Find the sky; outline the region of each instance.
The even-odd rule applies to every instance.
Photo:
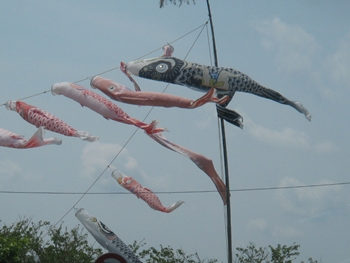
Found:
[[[63,224],[69,228],[79,225],[72,208],[82,208],[102,221],[126,243],[144,240],[146,247],[163,245],[183,249],[189,253],[198,252],[200,257],[227,262],[224,207],[221,199],[210,179],[188,159],[159,145],[135,127],[109,120],[63,96],[53,96],[49,90],[54,83],[65,81],[76,82],[88,88],[90,78],[99,75],[133,88],[132,84],[118,68],[121,61],[126,62],[142,57],[147,58],[162,56],[162,46],[170,42],[175,49],[173,56],[206,65],[213,65],[210,27],[203,26],[209,20],[206,2],[200,1],[179,7],[169,4],[160,10],[158,1],[1,1],[0,18],[0,70],[1,86],[0,127],[29,138],[37,129],[22,119],[17,113],[6,109],[3,103],[36,95],[23,101],[53,114],[75,128],[99,136],[99,140],[93,143],[47,131],[45,137],[62,138],[63,144],[23,150],[0,147],[0,224],[10,224],[23,217]],[[261,190],[266,188],[345,183],[349,182],[350,131],[348,98],[350,94],[350,1],[268,1],[252,0],[247,1],[212,1],[211,5],[219,66],[238,69],[263,85],[279,92],[288,98],[302,103],[312,115],[311,122],[293,108],[249,94],[236,93],[228,108],[239,112],[244,118],[242,130],[226,122],[225,127],[228,151],[231,198],[233,248],[248,246],[250,241],[259,247],[300,244],[298,262],[312,257],[320,262],[350,263],[350,204],[349,183],[330,186]],[[164,134],[169,140],[212,159],[218,173],[222,174],[221,144],[215,105],[210,103],[196,109],[162,108],[141,107],[114,102],[131,116],[148,123],[156,119],[161,127],[166,127],[169,131]],[[118,169],[154,191],[165,206],[180,200],[186,202],[172,213],[166,214],[153,210],[144,202],[122,188],[111,176],[113,169]],[[142,90],[168,93],[194,99],[204,95],[185,87],[136,78]]]

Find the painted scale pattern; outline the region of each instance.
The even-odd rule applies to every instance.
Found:
[[[157,196],[153,191],[149,189],[144,187],[133,178],[129,176],[126,176],[116,169],[112,174],[112,177],[114,177],[122,187],[134,194],[139,198],[146,202],[152,209],[157,210],[161,212],[169,213],[173,211],[177,208],[182,204],[184,203],[183,201],[179,201],[174,204],[167,207],[163,206],[163,205]]]
[[[77,134],[77,130],[73,128],[63,121],[51,114],[34,106],[25,103],[20,101],[16,101],[16,107],[17,111],[23,119],[37,127],[45,127],[45,129],[59,133],[68,136],[74,136]]]
[[[89,90],[82,86],[73,83],[67,82],[60,82],[62,83],[57,83],[52,86],[52,90],[53,94],[58,95],[62,94],[78,102],[83,106],[85,106],[100,114],[107,119],[115,120],[116,121],[127,124],[134,125],[144,130],[148,134],[161,132],[166,130],[163,128],[157,128],[157,121],[153,121],[149,124],[140,121],[136,119],[131,117],[119,107],[115,104],[109,100],[90,90]]]
[[[265,97],[264,95],[269,93],[273,90],[264,87],[252,79],[247,75],[239,71],[232,68],[218,67],[207,66],[195,63],[187,62],[174,57],[168,57],[161,59],[160,57],[159,62],[152,63],[141,69],[139,73],[140,77],[172,83],[179,84],[198,91],[206,91],[210,89],[210,86],[203,83],[204,76],[204,72],[208,72],[211,78],[215,82],[211,83],[216,89],[218,94],[224,93],[224,94],[232,96],[236,91],[254,94],[255,95]],[[168,74],[164,73],[162,74],[158,74],[156,67],[161,63],[169,64],[169,69],[171,64],[166,61],[169,60],[173,60],[176,64],[171,68],[172,72]]]
[[[167,44],[164,48],[165,54],[161,57],[136,61],[132,61],[127,64],[126,68],[130,73],[143,78],[177,84],[199,91],[206,92],[211,88],[217,89],[217,97],[221,99],[224,95],[228,95],[232,99],[236,91],[250,93],[268,99],[275,101],[282,104],[291,106],[304,115],[311,122],[311,115],[305,107],[300,103],[296,101],[292,101],[276,91],[265,87],[252,79],[247,75],[239,71],[232,68],[218,67],[207,66],[182,60],[171,56],[173,48]],[[227,106],[228,102],[222,106]]]
[[[104,235],[107,239],[112,241],[112,243],[121,255],[122,256],[126,258],[129,262],[136,263],[142,263],[138,258],[124,242],[111,230],[101,221],[93,217],[93,218],[92,222],[96,222],[98,226],[100,233]],[[108,248],[108,250],[113,250],[110,248]]]
[[[79,131],[70,126],[66,123],[60,119],[53,115],[43,110],[31,105],[21,101],[8,101],[6,104],[6,109],[17,111],[23,119],[39,128],[39,127],[43,127],[48,130],[59,133],[66,136],[77,137],[87,141],[93,142],[99,138],[95,136],[92,136],[88,133],[84,131]]]
[[[90,215],[81,207],[75,214],[77,218],[84,226],[101,246],[107,250],[111,253],[114,253],[124,258],[127,263],[142,263],[138,258],[126,244],[110,229],[103,223],[95,217]]]
[[[128,114],[115,104],[109,100],[99,95],[94,92],[87,89],[83,87],[81,87],[81,92],[87,96],[91,96],[92,98],[97,100],[105,105],[107,108],[115,113],[115,117],[112,119],[115,120],[128,124],[136,124],[135,122]],[[143,127],[147,126],[147,124],[143,124],[145,125],[141,127]]]
[[[116,237],[113,241],[112,239],[112,244],[119,249],[122,253],[122,255],[128,259],[133,263],[142,263],[138,258],[130,249],[119,237]]]

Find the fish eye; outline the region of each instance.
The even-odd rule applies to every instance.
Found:
[[[116,88],[113,86],[108,87],[109,90],[114,90]]]
[[[156,71],[160,72],[158,73],[163,73],[167,71],[168,69],[168,68],[167,64],[163,63],[162,63],[158,65],[157,64]]]

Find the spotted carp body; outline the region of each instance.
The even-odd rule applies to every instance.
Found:
[[[161,132],[165,130],[164,128],[156,128],[158,122],[154,121],[149,124],[144,123],[127,115],[124,111],[115,104],[101,96],[76,84],[68,82],[61,82],[53,85],[51,89],[54,95],[63,95],[76,101],[82,105],[90,108],[103,116],[103,117],[128,124],[132,124],[144,130],[147,135],[163,146],[185,156],[191,160],[212,179],[220,194],[223,198],[224,204],[226,204],[225,194],[226,190],[225,184],[222,181],[214,169],[212,161],[204,156],[191,151],[185,148],[171,142],[164,137]],[[125,87],[118,87],[123,91]],[[94,80],[101,80],[99,77]],[[97,85],[94,81],[92,85]]]
[[[92,91],[87,89],[82,86],[69,82],[61,82],[53,85],[51,90],[54,95],[63,95],[74,100],[82,105],[87,107],[103,116],[104,118],[109,119],[126,124],[133,125],[144,130],[148,134],[161,132],[166,130],[163,128],[157,128],[157,121],[152,121],[149,125],[136,119],[131,117],[119,107],[115,104],[109,100]]]
[[[155,193],[149,189],[144,187],[140,184],[133,178],[129,176],[124,175],[124,174],[117,170],[112,171],[112,177],[116,179],[119,184],[124,188],[134,194],[139,198],[146,202],[152,209],[162,212],[167,213],[169,213],[173,211],[177,208],[182,204],[184,203],[183,201],[179,201],[173,204],[168,207],[163,206],[161,202]]]
[[[46,145],[54,144],[58,145],[63,144],[61,140],[57,138],[52,138],[44,139],[44,136],[45,132],[43,127],[39,127],[37,131],[35,132],[31,138],[27,140],[23,136],[19,135],[7,130],[0,128],[0,146],[1,146],[20,149],[25,149],[38,147]]]
[[[23,119],[39,128],[39,127],[43,127],[47,130],[53,131],[66,136],[75,137],[91,142],[92,142],[98,139],[98,137],[90,135],[90,134],[84,131],[79,131],[69,125],[60,119],[50,113],[21,101],[8,101],[6,104],[6,108],[9,110],[16,111]]]
[[[144,78],[154,80],[181,85],[199,91],[206,92],[211,88],[215,88],[219,98],[227,94],[232,99],[236,91],[250,93],[265,98],[270,99],[279,103],[291,106],[301,113],[303,113],[308,120],[311,121],[311,115],[301,103],[290,100],[273,90],[265,87],[256,82],[247,75],[239,71],[232,68],[217,67],[207,66],[196,63],[189,62],[171,56],[174,49],[170,50],[169,45],[164,47],[165,53],[162,57],[155,58],[136,61],[132,61],[126,64],[127,71],[134,75]]]
[[[142,263],[138,258],[124,242],[112,231],[103,223],[95,217],[89,214],[82,208],[77,211],[75,215],[77,218],[101,246],[106,249],[110,252],[119,255],[128,263]]]

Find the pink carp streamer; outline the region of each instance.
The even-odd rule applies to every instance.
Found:
[[[174,95],[162,93],[155,92],[135,91],[137,92],[131,90],[125,86],[116,82],[112,80],[103,78],[99,76],[95,76],[90,83],[91,87],[99,90],[104,93],[112,99],[118,101],[125,103],[142,106],[152,106],[169,107],[173,107],[186,108],[191,109],[199,107],[209,102],[224,103],[229,99],[228,95],[221,99],[216,98],[215,95],[216,92],[214,88],[210,89],[205,95],[198,99],[194,101],[186,98]]]
[[[87,107],[102,115],[105,118],[128,124],[134,125],[144,130],[146,134],[166,148],[170,149],[183,155],[190,159],[211,178],[219,192],[225,204],[226,204],[226,187],[216,172],[211,160],[204,156],[168,141],[168,140],[160,133],[166,129],[156,127],[157,123],[156,120],[149,124],[144,123],[127,115],[124,111],[112,102],[97,94],[79,85],[68,82],[61,82],[53,85],[51,90],[54,95],[63,95],[76,101],[82,105]]]
[[[227,203],[226,186],[217,173],[214,167],[212,160],[202,155],[195,152],[189,150],[181,146],[171,142],[164,137],[160,132],[156,134],[150,134],[149,136],[163,146],[180,154],[188,158],[192,161],[202,170],[208,175],[213,182],[223,201],[224,205]]]
[[[23,149],[33,148],[52,144],[60,145],[62,142],[60,139],[56,138],[52,138],[44,139],[44,136],[45,132],[43,127],[39,127],[38,129],[29,140],[25,139],[23,136],[19,135],[7,130],[0,128],[0,146],[8,147],[12,148]]]
[[[92,142],[98,139],[98,137],[90,135],[90,134],[84,131],[78,131],[70,126],[66,123],[60,119],[53,115],[43,110],[31,105],[25,103],[21,101],[8,101],[6,104],[6,108],[9,110],[16,111],[23,119],[37,127],[43,127],[48,130],[67,136],[73,137],[77,137],[83,140],[87,141]]]
[[[169,213],[173,211],[180,206],[180,205],[184,203],[183,201],[179,201],[173,204],[168,207],[163,206],[161,202],[155,193],[149,189],[144,187],[140,184],[133,178],[129,176],[124,175],[124,174],[117,170],[112,171],[112,177],[116,179],[119,184],[124,188],[134,194],[139,198],[140,198],[148,204],[152,209],[160,211],[160,212]]]
[[[131,125],[134,125],[139,128],[144,130],[148,134],[150,134],[165,131],[165,128],[157,128],[157,121],[152,121],[149,125],[136,119],[131,117],[115,104],[109,100],[87,89],[82,86],[69,82],[61,82],[53,85],[51,89],[54,95],[63,95],[74,100],[82,105],[87,107],[96,112],[100,114],[107,119],[110,119],[119,122]]]

